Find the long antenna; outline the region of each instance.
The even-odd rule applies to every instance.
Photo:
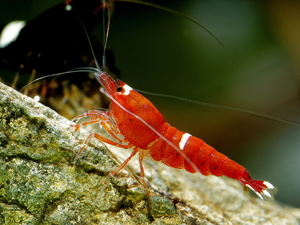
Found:
[[[102,9],[103,23],[103,46],[102,61],[102,66],[104,71],[105,71],[106,65],[106,59],[105,55],[107,42],[106,37],[106,28],[105,24],[106,20],[106,12],[105,7],[106,9],[105,4],[106,4],[105,0],[103,1],[103,5],[104,5]]]
[[[203,29],[209,34],[220,44],[224,47],[226,47],[225,46],[221,40],[219,39],[207,28],[206,27],[195,20],[180,12],[163,6],[148,2],[146,2],[138,0],[112,0],[114,1],[125,2],[129,2],[144,5],[159,9],[163,10],[170,13],[177,15],[189,20],[199,26]]]
[[[76,17],[80,22],[82,25],[84,30],[89,44],[93,57],[95,61],[96,69],[97,67],[98,71],[103,72],[100,68],[99,64],[98,63],[93,49],[92,46],[89,36],[84,24],[80,19],[81,18]],[[75,72],[74,70],[73,72]]]
[[[106,1],[107,0],[103,0],[103,36],[103,51],[102,64],[104,72],[106,69],[106,52],[108,40],[108,37],[110,29],[111,16],[113,9],[113,2],[112,4],[110,0],[108,4]],[[106,22],[106,15],[107,17],[107,25]],[[107,8],[107,12],[106,14],[106,10]]]
[[[260,118],[267,119],[273,121],[279,122],[281,123],[285,123],[293,125],[300,126],[300,123],[298,122],[282,119],[271,116],[265,114],[238,108],[228,106],[220,105],[193,100],[181,97],[165,94],[153,93],[141,90],[135,89],[134,90],[141,93],[150,95],[155,96],[164,97],[168,98],[182,101],[194,104],[201,105],[207,107],[215,108],[225,110],[237,112],[253,116]]]

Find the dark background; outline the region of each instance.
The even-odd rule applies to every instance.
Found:
[[[163,5],[179,11],[196,20],[205,26],[225,44],[224,48],[211,36],[198,26],[185,19],[157,9],[130,3],[116,2],[110,30],[108,46],[115,54],[116,61],[115,66],[120,70],[122,79],[132,87],[151,92],[168,94],[210,103],[254,111],[283,119],[300,122],[299,116],[300,34],[300,2],[290,0],[284,1],[226,0],[187,0],[183,1],[158,1]],[[279,191],[275,198],[281,202],[300,207],[300,181],[299,177],[300,167],[300,126],[276,122],[237,112],[201,106],[159,97],[147,96],[164,114],[169,123],[204,140],[218,150],[246,167],[253,178],[269,181],[277,186]],[[1,0],[0,5],[0,25],[3,26],[13,20],[31,20],[45,10],[63,1],[13,1]],[[102,43],[101,23],[94,34]]]

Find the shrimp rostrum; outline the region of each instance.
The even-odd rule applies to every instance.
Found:
[[[220,153],[200,139],[177,129],[169,124],[155,106],[146,98],[134,90],[122,81],[113,79],[110,75],[105,72],[99,71],[95,73],[96,78],[103,87],[99,90],[111,99],[111,103],[108,111],[91,110],[75,118],[77,120],[86,117],[90,117],[89,121],[75,124],[75,130],[78,130],[82,126],[90,124],[100,123],[101,125],[112,138],[108,139],[96,133],[90,135],[88,138],[94,137],[106,143],[127,149],[132,148],[131,155],[115,170],[109,174],[115,174],[125,167],[134,155],[139,154],[140,173],[141,179],[145,176],[142,161],[145,155],[150,155],[155,161],[160,161],[168,166],[179,169],[184,169],[192,173],[198,172],[204,175],[226,176],[238,180],[243,186],[251,189],[262,199],[267,198],[271,198],[276,189],[271,183],[252,179],[247,171],[244,167]],[[141,183],[146,187],[145,180]]]

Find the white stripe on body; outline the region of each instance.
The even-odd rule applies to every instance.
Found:
[[[186,144],[186,143],[191,135],[188,133],[184,133],[181,138],[181,140],[179,144],[179,148],[182,150],[183,150]]]

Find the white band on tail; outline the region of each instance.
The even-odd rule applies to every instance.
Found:
[[[189,140],[188,139],[191,135],[188,133],[184,133],[181,138],[181,140],[179,144],[179,148],[182,150],[183,150],[185,145],[187,144],[185,143]]]

